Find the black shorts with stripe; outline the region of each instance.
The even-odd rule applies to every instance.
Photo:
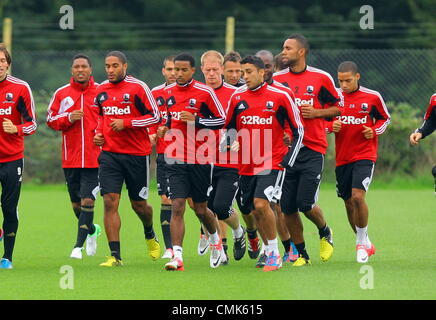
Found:
[[[239,179],[241,211],[244,214],[251,212],[254,208],[254,198],[259,198],[267,200],[270,202],[278,202],[282,195],[282,187],[286,170],[270,170],[269,173],[264,175],[260,174],[251,176],[247,175],[241,175]]]
[[[3,213],[5,220],[10,219],[18,219],[17,208],[19,200],[21,190],[22,178],[24,163],[24,159],[22,157],[21,159],[5,162],[0,162],[0,172],[1,196],[1,204]]]
[[[211,187],[212,173],[212,166],[209,164],[192,164],[177,162],[171,163],[167,163],[169,194],[170,199],[182,198],[185,199],[191,197],[194,203],[199,203],[206,202],[209,197],[209,188]]]
[[[318,196],[324,163],[324,155],[304,146],[300,151],[292,168],[287,168],[283,189],[282,199],[280,203],[283,213],[288,214],[292,214],[299,211],[304,212],[310,211],[314,206],[318,200]]]
[[[82,199],[88,198],[94,200],[95,200],[99,190],[98,172],[98,168],[64,168],[63,170],[71,202],[76,203],[80,203]]]
[[[99,181],[102,195],[109,193],[121,194],[123,183],[125,182],[128,190],[129,198],[135,201],[142,201],[148,199],[149,189],[149,169],[150,159],[149,155],[145,156],[140,156],[102,151],[98,159],[99,163]]]
[[[232,206],[236,196],[237,191],[238,193],[239,179],[238,170],[234,168],[230,168],[217,166],[213,166],[212,185],[210,189],[208,204],[208,208],[217,215],[219,220],[224,220],[230,217],[233,212]]]
[[[167,164],[165,160],[165,155],[163,154],[157,154],[156,161],[156,172],[157,188],[159,196],[166,195],[167,197],[169,196],[168,187],[168,173]]]
[[[374,162],[370,160],[359,160],[354,162],[344,165],[336,167],[335,171],[336,175],[336,189],[338,197],[339,197],[345,200],[349,199],[352,195],[352,188],[364,190],[366,193],[372,180],[375,164]]]

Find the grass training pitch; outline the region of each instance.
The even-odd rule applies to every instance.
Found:
[[[213,270],[209,265],[209,255],[197,256],[197,244],[199,237],[199,222],[190,208],[185,213],[186,232],[183,246],[185,267],[185,272],[169,272],[164,270],[164,264],[169,260],[152,261],[147,254],[142,225],[130,207],[126,190],[123,191],[120,208],[121,222],[121,250],[124,266],[119,268],[105,268],[98,266],[110,254],[104,230],[98,241],[98,251],[95,257],[87,257],[85,251],[83,261],[68,258],[76,239],[77,221],[72,211],[66,186],[23,186],[19,206],[20,222],[14,255],[14,270],[0,270],[0,299],[127,299],[167,300],[202,299],[221,300],[356,299],[434,299],[436,283],[435,273],[436,237],[434,230],[436,219],[435,198],[430,185],[428,189],[392,189],[372,188],[366,197],[370,209],[368,234],[378,250],[367,265],[358,264],[355,260],[355,237],[348,223],[342,199],[337,198],[333,186],[322,184],[319,203],[334,234],[335,251],[330,261],[322,263],[319,257],[319,239],[316,227],[304,217],[306,244],[312,263],[311,267],[296,268],[286,264],[279,271],[266,273],[254,267],[256,261],[249,259],[247,252],[242,261],[234,261],[232,254],[233,242],[228,229],[230,264]],[[164,244],[159,221],[159,199],[156,191],[152,189],[149,201],[154,208],[154,228],[160,241],[163,253]],[[62,289],[62,282],[66,274],[60,272],[63,266],[72,266],[73,289]],[[95,221],[104,228],[102,198],[96,200]],[[279,249],[283,253],[283,247],[279,241]]]

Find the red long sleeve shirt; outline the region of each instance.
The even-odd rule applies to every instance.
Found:
[[[0,162],[8,162],[20,159],[24,157],[24,136],[34,134],[37,127],[34,101],[30,87],[27,82],[9,75],[7,75],[5,79],[0,82],[0,99],[4,99],[0,105],[0,125],[6,119],[10,119],[19,131],[15,134],[9,134],[5,132],[1,126],[0,131]]]
[[[222,128],[225,122],[225,112],[213,90],[209,87],[202,83],[192,79],[188,84],[182,85],[175,83],[168,85],[165,89],[166,102],[168,118],[166,124],[170,129],[164,138],[169,142],[165,153],[167,158],[177,159],[186,163],[203,164],[214,162],[211,158],[215,153],[215,145],[216,137],[213,131]],[[181,120],[181,112],[187,111],[195,115],[195,123],[189,123]]]
[[[432,133],[436,128],[436,94],[435,92],[430,99],[429,105],[426,112],[424,116],[424,121],[422,125],[418,130],[416,131],[421,133],[422,134],[422,138],[424,138]]]
[[[284,167],[293,165],[299,151],[304,135],[304,129],[301,122],[298,109],[288,92],[273,87],[264,83],[252,91],[245,86],[236,90],[231,98],[225,127],[227,130],[236,129],[238,133],[239,151],[239,175],[256,175],[272,169],[283,170],[279,164]],[[292,131],[292,143],[290,148],[283,143],[283,138],[286,121]]]
[[[166,104],[165,91],[166,83],[165,83],[155,87],[151,91],[156,101],[157,106],[160,113],[161,123],[149,127],[149,134],[157,134],[157,130],[159,125],[165,125],[167,118],[167,109]],[[165,153],[165,149],[168,143],[163,138],[157,137],[156,142],[156,153],[161,154]]]
[[[310,105],[317,109],[321,109],[334,106],[341,107],[343,103],[342,99],[336,90],[333,79],[327,72],[308,66],[302,72],[294,73],[287,69],[274,73],[273,79],[292,89],[295,95],[295,101],[298,106],[305,105]],[[315,151],[325,154],[328,145],[325,130],[325,118],[315,118],[313,119],[304,119],[304,124],[305,132],[303,145]]]
[[[111,152],[141,156],[149,155],[152,149],[148,133],[146,128],[159,122],[160,118],[158,108],[151,92],[145,83],[131,76],[126,76],[123,80],[117,83],[113,83],[106,81],[101,84],[97,87],[97,103],[100,108],[100,119],[98,125],[97,133],[102,133],[105,139],[102,150]],[[124,129],[118,132],[113,131],[109,124],[116,119],[123,119]]]
[[[232,153],[235,153],[233,157],[237,161],[238,157],[237,153],[228,149],[222,152],[220,150],[220,146],[221,140],[225,135],[225,129],[215,130],[216,136],[216,155],[214,165],[229,168],[233,168],[237,169],[239,167],[238,163],[232,162]],[[237,88],[233,86],[222,81],[222,85],[214,89],[214,91],[224,109],[227,114],[230,98]]]
[[[340,166],[360,160],[369,160],[376,161],[377,157],[378,140],[378,136],[384,133],[390,122],[390,115],[381,95],[376,91],[360,86],[357,90],[351,93],[346,93],[339,89],[337,90],[344,96],[344,107],[341,112],[341,115],[336,118],[342,122],[340,131],[335,134],[336,162],[336,166]],[[372,128],[375,137],[371,139],[366,139],[362,132],[364,130],[363,126]],[[327,124],[327,131],[332,133],[332,121]]]
[[[95,145],[93,141],[96,131],[99,112],[99,108],[96,102],[96,89],[98,85],[91,76],[87,88],[84,88],[71,77],[70,83],[56,90],[49,104],[48,108],[47,125],[53,129],[62,132],[62,168],[98,168],[98,163],[97,159],[100,153],[101,147]],[[70,120],[70,113],[76,110],[82,110],[84,114],[81,120],[77,120],[73,124]]]

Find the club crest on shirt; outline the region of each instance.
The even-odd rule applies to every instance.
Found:
[[[126,102],[130,100],[130,95],[127,93],[126,92],[123,96],[123,100],[126,101]]]
[[[266,104],[266,108],[268,109],[272,109],[274,105],[275,104],[271,101],[267,101]]]
[[[307,86],[306,90],[308,94],[309,92],[309,94],[313,93],[314,89],[314,87],[312,86]]]
[[[6,93],[6,100],[8,101],[12,101],[13,97],[13,94],[11,93]]]
[[[368,104],[366,103],[362,103],[361,106],[362,111],[367,111],[368,109]]]
[[[190,107],[191,106],[195,106],[196,102],[196,99],[190,99],[189,102]]]

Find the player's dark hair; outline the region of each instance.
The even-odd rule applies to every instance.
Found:
[[[356,63],[352,61],[345,61],[341,63],[340,63],[338,67],[337,72],[341,72],[342,73],[347,72],[351,72],[353,75],[359,72],[358,67]]]
[[[123,63],[121,64],[125,64],[127,63],[127,59],[125,54],[123,52],[119,51],[110,51],[106,56],[106,58],[111,56],[116,57]]]
[[[0,43],[0,52],[3,52],[5,56],[6,60],[9,66],[10,65],[11,65],[12,60],[9,52],[6,47],[4,43]]]
[[[179,61],[187,61],[189,62],[191,67],[195,67],[195,60],[193,56],[187,53],[181,53],[174,58],[174,62]]]
[[[163,68],[167,67],[166,66],[166,63],[170,61],[170,62],[174,62],[174,60],[176,56],[175,55],[171,55],[166,57],[165,58],[163,62]]]
[[[305,50],[305,55],[308,55],[310,47],[309,46],[309,42],[306,37],[305,38],[302,34],[296,33],[289,35],[286,40],[291,39],[293,39],[297,41]]]
[[[265,67],[264,63],[261,58],[251,55],[245,57],[240,61],[241,65],[244,64],[253,64],[258,69],[265,69]]]
[[[241,55],[238,52],[234,51],[229,51],[224,57],[224,63],[228,61],[238,63],[236,62],[240,62],[242,58],[241,59]]]
[[[89,57],[87,55],[80,53],[77,54],[72,58],[72,62],[73,64],[76,59],[82,59],[80,58],[86,59],[90,67],[92,67],[91,61]]]

